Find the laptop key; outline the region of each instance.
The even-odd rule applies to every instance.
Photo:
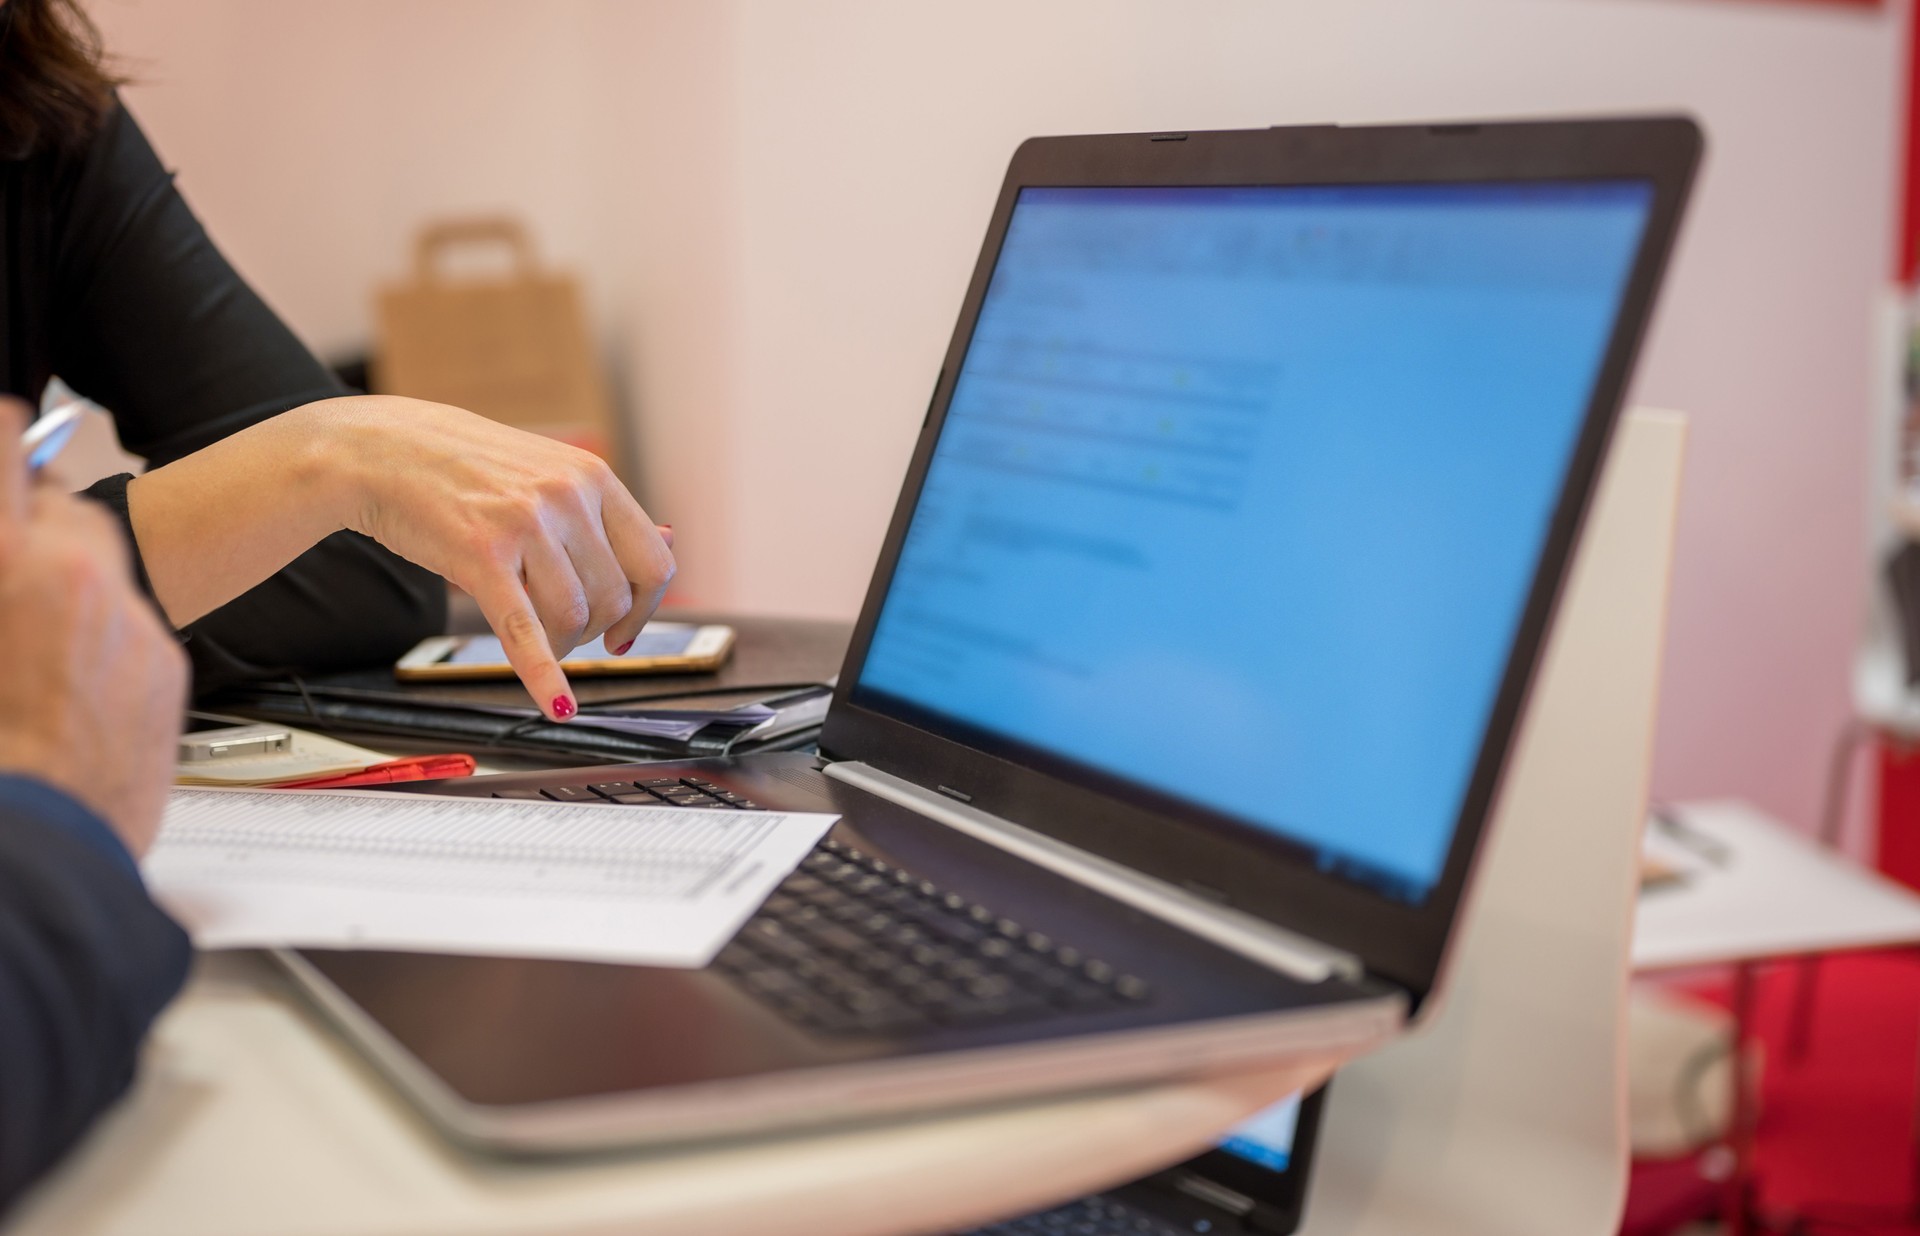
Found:
[[[806,903],[797,903],[793,909],[778,915],[781,921],[794,928],[804,930],[807,924],[820,921],[821,913],[817,907]]]
[[[889,974],[897,966],[898,957],[892,950],[870,945],[848,954],[846,958],[849,964],[864,974],[875,975]]]
[[[549,800],[559,802],[602,802],[602,798],[583,786],[562,785],[541,790],[542,796]]]
[[[970,982],[988,977],[993,973],[982,959],[961,956],[940,966],[940,973],[943,978],[958,982]]]
[[[742,975],[742,982],[749,990],[759,994],[777,995],[806,990],[806,985],[798,978],[783,969],[769,967],[750,970]]]
[[[960,954],[954,950],[937,944],[920,944],[907,949],[907,957],[915,965],[928,967],[940,965],[957,958]]]
[[[808,933],[812,939],[827,949],[837,953],[857,952],[867,947],[867,942],[862,936],[842,926],[831,923],[819,923],[810,928]]]
[[[1052,989],[1049,996],[1052,1002],[1066,1008],[1087,1009],[1113,1005],[1113,996],[1105,989],[1094,985],[1076,981],[1067,983]]]

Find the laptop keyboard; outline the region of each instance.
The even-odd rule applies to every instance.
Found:
[[[686,777],[604,782],[583,786],[566,785],[534,789],[510,789],[493,792],[492,798],[581,803],[602,803],[689,808],[763,810],[760,805],[719,785],[698,778]]]
[[[830,1034],[897,1034],[943,1025],[975,1025],[1071,1012],[1099,1011],[1149,999],[1148,984],[1086,954],[838,841],[826,839],[779,888],[712,963],[758,1000],[810,1030]],[[762,806],[720,785],[695,777],[646,779],[496,791],[495,798],[687,808],[763,810]]]
[[[715,960],[714,966],[776,1012],[812,1030],[830,1034],[894,1034],[943,1025],[973,1025],[1119,1007],[1149,999],[1149,985],[1075,949],[833,839],[822,841]]]
[[[1195,1232],[1208,1232],[1212,1226],[1204,1220],[1193,1226],[1179,1226],[1132,1206],[1108,1197],[1093,1196],[1044,1212],[990,1225],[973,1231],[965,1236],[1190,1236]]]

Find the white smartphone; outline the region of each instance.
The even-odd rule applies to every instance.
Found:
[[[616,657],[599,638],[573,650],[560,663],[569,676],[699,672],[717,669],[730,654],[736,634],[729,626],[665,622],[647,623],[625,654]],[[401,680],[477,680],[509,678],[514,674],[497,636],[438,636],[421,642],[397,662],[394,675]]]

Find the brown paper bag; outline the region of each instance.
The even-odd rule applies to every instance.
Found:
[[[440,221],[425,226],[416,239],[412,280],[388,285],[378,293],[373,385],[377,391],[456,405],[505,423],[565,440],[612,460],[611,417],[606,387],[587,326],[580,289],[571,276],[539,269],[527,231],[517,219],[503,217]],[[506,246],[512,261],[506,277],[455,276],[445,269],[449,257],[465,246]]]

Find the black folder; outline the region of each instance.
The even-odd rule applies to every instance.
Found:
[[[685,742],[594,729],[576,722],[554,723],[539,717],[506,717],[487,709],[530,709],[533,703],[517,681],[427,683],[398,681],[389,668],[310,676],[290,675],[227,689],[197,703],[200,708],[322,731],[340,731],[420,741],[467,750],[490,750],[549,756],[562,763],[619,762],[801,748],[817,738],[819,722],[773,726],[749,735],[738,726],[710,725]],[[840,668],[851,632],[847,624],[809,620],[673,614],[661,616],[676,621],[727,623],[737,631],[734,653],[721,669],[709,673],[585,678],[572,683],[583,716],[639,709],[718,709],[759,702],[795,717],[820,712],[821,695]]]

